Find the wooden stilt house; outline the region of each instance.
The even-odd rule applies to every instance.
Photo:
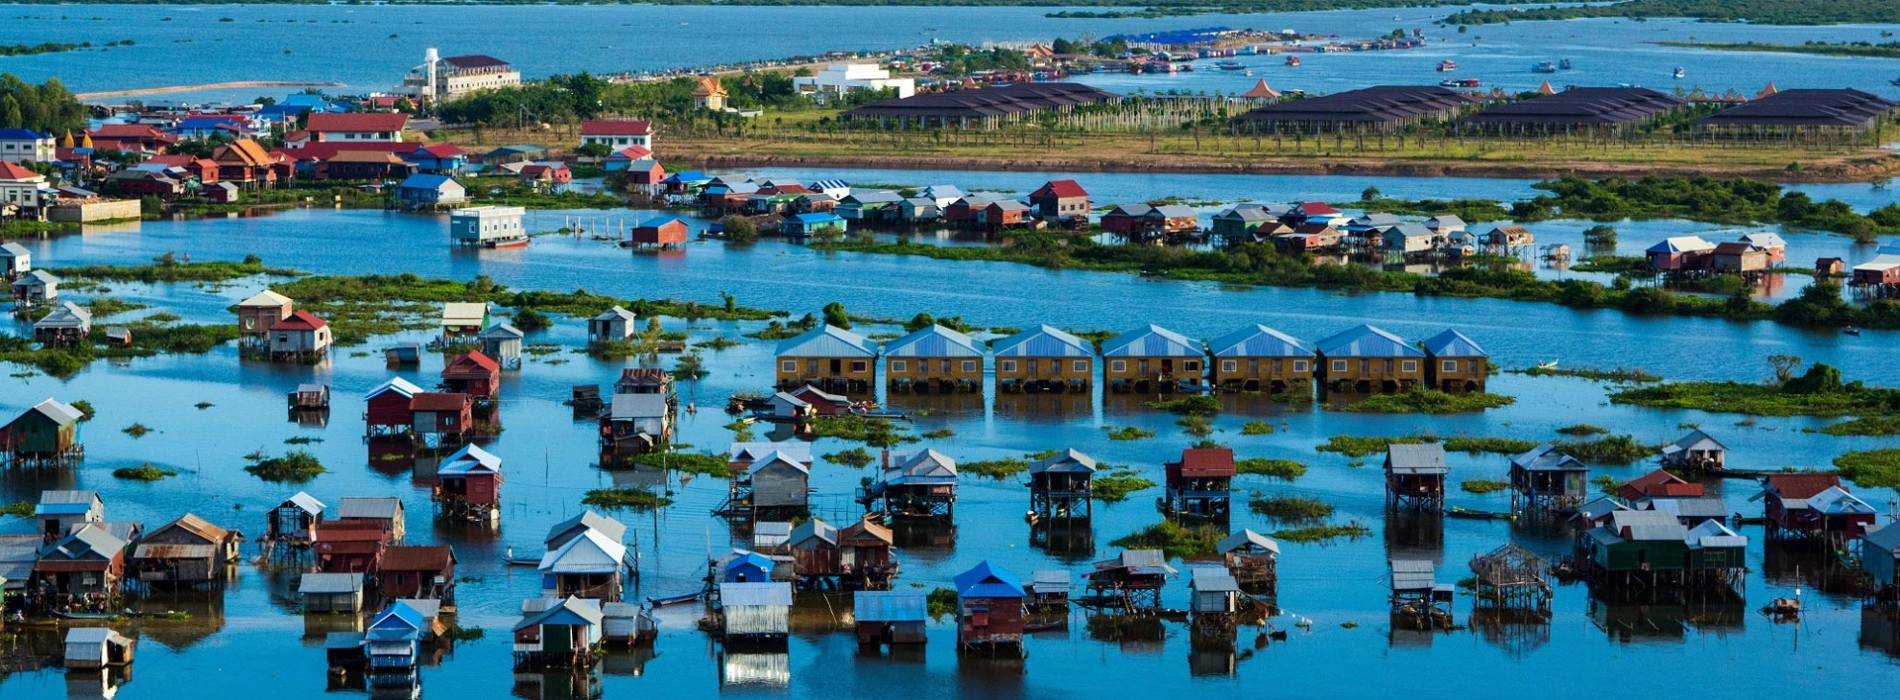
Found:
[[[1508,543],[1491,552],[1471,559],[1470,567],[1474,574],[1475,586],[1474,607],[1548,612],[1553,595],[1553,590],[1546,573],[1548,565],[1542,558],[1514,544]]]
[[[275,507],[267,515],[266,541],[273,544],[282,542],[295,547],[307,546],[312,542],[324,515],[325,505],[305,492],[299,492]]]
[[[711,612],[726,643],[783,644],[789,635],[789,619],[792,602],[792,585],[784,582],[721,582],[716,587]]]
[[[1152,324],[1115,337],[1103,342],[1104,381],[1112,391],[1119,393],[1171,393],[1176,390],[1199,391],[1205,387],[1206,351],[1201,341],[1192,339],[1170,330]]]
[[[1395,509],[1416,509],[1433,512],[1442,511],[1448,470],[1443,446],[1436,443],[1418,444],[1395,444],[1388,446],[1384,467],[1386,482],[1387,507]]]
[[[511,324],[504,322],[487,327],[476,337],[481,353],[495,360],[502,369],[520,370],[525,334]]]
[[[1237,472],[1232,450],[1228,448],[1190,448],[1183,451],[1180,460],[1166,464],[1166,494],[1162,505],[1167,512],[1176,517],[1225,521],[1231,514],[1232,494],[1231,483]]]
[[[1197,627],[1218,626],[1233,626],[1239,613],[1240,585],[1226,569],[1218,567],[1197,567],[1190,570],[1189,599],[1189,609],[1192,624]]]
[[[1158,549],[1124,550],[1118,557],[1095,562],[1088,576],[1087,588],[1092,595],[1114,599],[1105,607],[1114,611],[1132,613],[1156,609],[1161,606],[1161,592],[1169,579],[1178,575],[1177,571],[1167,564],[1166,556]]]
[[[542,594],[546,598],[579,597],[611,602],[621,600],[624,589],[624,571],[627,565],[627,548],[618,540],[599,530],[589,528],[555,548],[551,548],[543,557],[538,567],[543,579]]]
[[[83,415],[77,408],[52,398],[47,398],[28,409],[0,428],[0,455],[13,465],[58,465],[76,461],[85,455],[79,436]]]
[[[466,445],[461,449],[444,459],[438,468],[432,496],[445,515],[486,521],[499,517],[499,492],[503,479],[500,458],[475,445]]]
[[[783,390],[805,385],[813,385],[826,390],[852,393],[870,391],[875,374],[875,361],[878,355],[878,344],[850,331],[825,324],[781,343],[777,350],[777,386]]]
[[[1662,448],[1661,463],[1665,469],[1687,473],[1701,473],[1725,469],[1726,446],[1697,428],[1668,446]]]
[[[1479,345],[1456,330],[1448,329],[1422,342],[1423,347],[1430,360],[1427,366],[1427,384],[1442,391],[1483,391],[1487,382],[1489,369],[1488,353]]]
[[[909,644],[920,645],[926,642],[925,628],[927,620],[926,596],[920,591],[863,591],[854,595],[854,614],[857,635],[860,645],[868,646]]]
[[[1000,392],[1087,392],[1092,382],[1096,352],[1091,343],[1047,325],[1042,325],[996,341],[992,344],[997,384]]]
[[[293,311],[293,301],[289,298],[265,288],[262,292],[240,302],[237,307],[240,337],[245,345],[264,346],[269,345],[270,329],[279,322],[289,317]]]
[[[956,497],[957,472],[955,460],[933,449],[926,449],[900,458],[895,465],[887,464],[880,478],[863,489],[859,499],[867,509],[882,512],[887,521],[894,518],[949,518],[953,516]]]
[[[365,396],[365,417],[367,437],[389,437],[412,434],[414,418],[411,405],[413,397],[424,392],[421,388],[399,376],[388,380],[369,391]]]
[[[1891,522],[1886,525],[1862,534],[1857,544],[1861,567],[1871,581],[1870,597],[1877,602],[1889,605],[1900,603],[1900,522]]]
[[[601,601],[568,596],[557,599],[532,599],[523,603],[523,619],[512,628],[513,652],[516,666],[583,669],[591,667],[603,649]]]
[[[1762,480],[1762,490],[1750,500],[1763,500],[1769,537],[1794,537],[1841,544],[1857,539],[1876,523],[1879,511],[1847,491],[1836,474],[1772,474]]]
[[[1329,390],[1343,392],[1406,391],[1425,382],[1426,354],[1399,336],[1371,325],[1361,325],[1317,341],[1315,348],[1320,360],[1320,374]]]
[[[1389,572],[1390,601],[1393,615],[1424,619],[1449,621],[1451,617],[1450,608],[1455,592],[1452,585],[1435,583],[1433,562],[1425,559],[1390,559]]]
[[[1258,391],[1281,392],[1297,384],[1303,386],[1314,378],[1315,353],[1301,341],[1266,326],[1256,324],[1210,340],[1208,346],[1212,356],[1212,383],[1220,389],[1227,391]]]
[[[893,557],[894,535],[890,529],[866,518],[838,530],[838,537],[842,566],[841,581],[847,590],[890,590],[900,563]]]
[[[492,400],[498,397],[500,377],[500,365],[492,358],[480,352],[472,352],[456,356],[448,361],[440,374],[448,391],[468,394],[480,400]]]
[[[1030,482],[1030,512],[1038,519],[1092,519],[1092,479],[1097,467],[1096,461],[1087,455],[1071,448],[1031,463],[1028,471]]]
[[[728,500],[717,512],[733,517],[755,520],[768,519],[789,519],[809,513],[809,485],[810,481],[809,446],[802,451],[771,448],[758,453],[748,450],[736,452],[729,464],[731,474]],[[805,460],[798,459],[801,454],[806,455]]]
[[[269,327],[269,350],[271,359],[275,361],[313,362],[324,357],[332,341],[332,331],[326,321],[306,311],[298,310]]]
[[[978,652],[999,655],[1021,656],[1023,651],[1023,619],[1025,591],[1015,575],[984,560],[971,569],[955,576],[953,582],[958,594],[958,640],[960,653]]]
[[[1513,509],[1548,510],[1560,510],[1580,504],[1588,497],[1587,484],[1588,466],[1547,443],[1513,457],[1510,461],[1510,479],[1513,492]]]
[[[144,535],[134,546],[129,565],[133,575],[140,583],[153,586],[186,587],[220,585],[225,578],[225,567],[237,561],[240,538],[237,532],[218,527],[193,514],[187,514]]]
[[[1266,536],[1248,529],[1244,529],[1227,537],[1217,544],[1216,551],[1229,572],[1244,591],[1262,598],[1270,605],[1277,607],[1277,560],[1281,550],[1277,542]]]
[[[130,665],[133,661],[137,642],[105,627],[76,627],[67,630],[64,640],[62,667],[69,669],[94,669]]]

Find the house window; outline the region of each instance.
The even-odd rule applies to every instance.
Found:
[[[443,425],[451,427],[455,425],[455,417],[451,416],[445,416],[443,419]]]
[[[1456,360],[1443,360],[1441,366],[1442,371],[1447,372],[1453,372],[1457,371],[1457,364]]]
[[[794,360],[783,360],[781,363],[781,372],[794,373],[797,371],[797,362]]]
[[[1017,363],[1013,360],[1003,360],[999,362],[999,371],[1004,372],[1014,372],[1017,368]]]
[[[1238,365],[1236,360],[1227,359],[1229,360],[1221,360],[1220,369],[1223,372],[1236,372]]]
[[[1331,368],[1332,372],[1346,372],[1348,364],[1346,360],[1333,360]]]
[[[1406,372],[1413,372],[1417,371],[1417,361],[1413,360],[1406,360],[1401,362],[1401,371]]]
[[[903,360],[892,360],[890,366],[891,372],[903,372],[907,371],[907,362]]]
[[[853,361],[850,365],[850,372],[864,372],[867,368],[867,363],[864,361]]]
[[[1199,360],[1190,360],[1183,363],[1183,370],[1193,372],[1201,369]]]
[[[1293,371],[1296,373],[1308,372],[1308,362],[1305,360],[1295,360],[1293,363]]]
[[[1110,370],[1114,372],[1126,372],[1126,360],[1113,360],[1110,364]]]
[[[966,372],[973,372],[978,371],[978,362],[975,360],[963,360],[961,363],[961,371]]]
[[[1074,371],[1078,373],[1087,373],[1089,370],[1087,360],[1076,360],[1072,366]]]

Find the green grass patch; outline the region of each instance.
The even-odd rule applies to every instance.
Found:
[[[135,467],[124,467],[115,469],[112,473],[115,478],[149,482],[159,481],[167,477],[175,476],[179,473],[175,470],[158,468],[148,463]]]
[[[153,259],[154,263],[134,266],[92,265],[54,268],[49,271],[63,278],[77,278],[102,281],[153,283],[200,282],[220,282],[260,275],[292,277],[302,274],[292,269],[267,267],[254,256],[240,262],[218,261],[192,262],[178,262],[170,252]]]
[[[153,432],[153,429],[138,422],[136,422],[121,430],[126,434],[136,439]]]
[[[1626,435],[1608,435],[1592,439],[1557,441],[1553,446],[1571,456],[1590,464],[1629,464],[1645,458],[1660,454],[1660,447],[1644,444],[1633,436]]]
[[[1141,476],[1137,469],[1128,468],[1108,469],[1097,473],[1092,480],[1092,491],[1095,498],[1107,503],[1123,502],[1132,493],[1155,487],[1157,483]]]
[[[148,305],[128,301],[115,297],[94,297],[85,304],[85,308],[92,314],[95,319],[100,319],[132,311],[148,308]]]
[[[582,505],[593,507],[619,509],[646,510],[672,505],[672,499],[641,488],[623,487],[614,487],[588,490],[582,498]]]
[[[1807,431],[1837,436],[1887,436],[1900,435],[1900,416],[1876,415],[1874,416],[1864,416],[1846,421],[1832,424],[1818,429],[1803,429]]]
[[[1663,378],[1639,368],[1623,368],[1603,369],[1591,367],[1567,368],[1544,368],[1534,367],[1526,369],[1509,371],[1527,376],[1536,377],[1554,376],[1559,377],[1572,377],[1611,382],[1642,383],[1660,382]]]
[[[1834,464],[1839,470],[1840,476],[1863,488],[1900,488],[1900,449],[1888,449],[1851,451],[1835,459]]]
[[[1585,423],[1581,423],[1555,429],[1557,433],[1578,437],[1583,437],[1609,433],[1608,429]]]
[[[36,503],[29,501],[21,501],[3,505],[0,505],[0,516],[22,517],[23,518],[32,517],[36,511]]]
[[[940,618],[946,615],[952,615],[957,613],[960,598],[956,591],[948,588],[938,587],[927,593],[926,598],[927,613],[934,618]]]
[[[921,433],[920,437],[924,439],[938,440],[947,439],[955,435],[954,430],[946,427]]]
[[[1536,447],[1538,443],[1529,440],[1506,438],[1457,436],[1442,439],[1435,435],[1421,435],[1389,437],[1332,436],[1326,444],[1319,445],[1316,450],[1320,452],[1334,452],[1350,457],[1363,457],[1384,452],[1391,445],[1442,442],[1447,451],[1474,454],[1486,453],[1499,454],[1519,454]]]
[[[1019,458],[1004,458],[999,459],[962,462],[958,464],[958,473],[982,476],[999,480],[1025,472],[1029,469],[1030,463],[1027,459]]]
[[[1262,420],[1251,420],[1243,424],[1240,434],[1248,436],[1267,435],[1275,432],[1275,428],[1272,424]]]
[[[1401,414],[1435,414],[1475,412],[1506,406],[1515,402],[1514,397],[1482,392],[1455,394],[1429,389],[1416,388],[1406,393],[1369,396],[1341,407],[1341,411]]]
[[[1844,383],[1838,370],[1825,364],[1815,364],[1802,376],[1792,378],[1781,385],[1727,381],[1717,382],[1678,382],[1626,389],[1609,395],[1612,403],[1658,408],[1689,409],[1720,413],[1734,413],[1757,416],[1810,416],[1885,415],[1900,411],[1900,390],[1864,386],[1858,381]]]
[[[1110,440],[1119,441],[1131,441],[1152,438],[1157,434],[1155,432],[1134,426],[1126,426],[1113,429],[1103,428],[1107,431],[1107,436]]]
[[[1305,544],[1312,543],[1326,543],[1338,539],[1356,540],[1370,535],[1371,529],[1356,522],[1340,525],[1326,524],[1279,530],[1272,532],[1270,536],[1280,541]]]
[[[246,472],[270,482],[301,484],[310,481],[326,471],[317,458],[305,450],[293,450],[281,457],[265,457],[258,454],[254,463],[244,468]]]
[[[809,428],[814,437],[839,439],[854,442],[861,442],[869,447],[884,448],[919,442],[920,438],[905,433],[888,418],[869,418],[857,415],[836,416],[820,416],[810,421]]]
[[[1503,490],[1509,487],[1509,483],[1504,481],[1492,479],[1474,479],[1461,481],[1460,488],[1467,493],[1481,495],[1488,494]]]
[[[1295,460],[1285,459],[1247,458],[1236,461],[1238,475],[1261,475],[1292,482],[1305,474],[1307,466]]]
[[[647,452],[636,456],[632,461],[635,465],[659,468],[665,468],[684,473],[711,476],[719,478],[730,478],[731,469],[728,456],[721,454],[710,454],[683,452]]]
[[[1216,553],[1216,546],[1227,534],[1223,531],[1207,525],[1187,526],[1171,521],[1162,521],[1111,541],[1110,546],[1128,549],[1160,549],[1168,558],[1209,556]]]
[[[861,447],[854,447],[823,455],[823,459],[832,463],[858,468],[862,468],[872,463],[875,458],[869,451]]]
[[[1165,400],[1147,401],[1142,404],[1145,408],[1165,411],[1177,414],[1186,415],[1212,416],[1221,412],[1220,402],[1216,397],[1205,395],[1196,395],[1185,397]]]
[[[1330,516],[1336,510],[1333,506],[1317,499],[1307,497],[1278,495],[1280,496],[1263,496],[1249,499],[1249,510],[1272,521],[1287,523],[1300,523],[1321,520]]]

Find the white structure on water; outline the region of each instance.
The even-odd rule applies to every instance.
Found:
[[[404,78],[397,91],[429,103],[454,100],[475,91],[520,86],[521,80],[520,73],[509,63],[487,55],[465,55],[442,58],[435,47],[429,47],[425,53],[425,63],[414,68]]]
[[[522,223],[526,208],[510,206],[482,206],[452,210],[450,217],[450,229],[452,241],[459,244],[479,244],[502,240],[518,239],[526,235]]]

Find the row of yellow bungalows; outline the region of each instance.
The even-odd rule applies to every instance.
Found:
[[[824,325],[783,342],[778,349],[776,383],[783,390],[808,385],[831,391],[864,392],[874,387],[880,356],[886,385],[898,392],[981,392],[988,357],[1000,391],[1087,392],[1094,380],[1097,361],[1102,363],[1102,380],[1112,391],[1143,393],[1180,390],[1277,391],[1318,379],[1331,391],[1402,391],[1421,386],[1449,390],[1483,390],[1488,372],[1488,353],[1456,330],[1446,330],[1416,345],[1380,328],[1364,324],[1309,344],[1257,323],[1204,342],[1152,324],[1104,341],[1099,355],[1091,342],[1044,324],[991,342],[989,351],[967,334],[933,324],[882,345],[845,329]]]

